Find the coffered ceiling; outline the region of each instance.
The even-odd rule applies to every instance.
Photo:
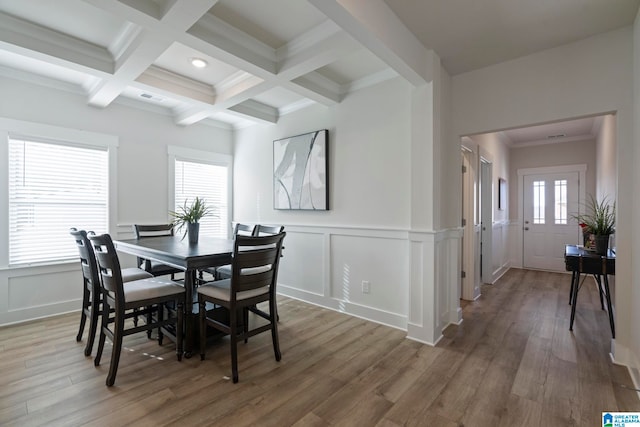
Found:
[[[105,109],[116,101],[170,115],[177,124],[186,126],[201,121],[223,126],[242,127],[258,122],[276,123],[280,116],[313,104],[330,106],[340,102],[351,92],[403,74],[384,49],[373,48],[367,40],[383,36],[366,34],[367,25],[354,29],[354,22],[363,16],[350,17],[343,10],[376,8],[387,13],[389,28],[397,29],[398,22],[426,50],[435,49],[449,72],[455,74],[632,23],[640,0],[566,0],[577,12],[567,17],[567,2],[528,2],[515,9],[508,0],[490,0],[481,13],[471,13],[479,7],[474,1],[351,0],[0,0],[0,75],[64,89],[84,95],[89,105]],[[555,22],[565,20],[563,28],[544,28],[547,35],[543,44],[527,24],[542,14]],[[499,27],[502,41],[487,29],[500,19],[509,19],[512,24]],[[194,57],[206,61],[207,67],[197,69],[190,63]],[[513,40],[517,33],[518,50],[504,40]],[[529,19],[526,14],[533,11],[537,13]],[[483,33],[487,40],[477,42]]]

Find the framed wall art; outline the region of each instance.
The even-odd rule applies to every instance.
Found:
[[[274,193],[274,209],[289,210],[329,210],[327,177],[328,165],[328,130],[325,129],[273,141],[273,171]]]
[[[506,209],[507,199],[507,183],[505,179],[503,178],[498,178],[498,209],[500,210],[504,210]]]

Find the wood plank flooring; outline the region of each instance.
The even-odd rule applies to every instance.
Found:
[[[209,346],[206,360],[201,362],[198,356],[177,363],[171,341],[161,347],[141,334],[126,338],[115,387],[105,387],[111,346],[106,346],[102,366],[95,368],[92,359],[83,357],[84,342],[75,343],[79,314],[66,315],[0,329],[0,426],[153,426],[176,425],[259,426],[590,426],[600,425],[601,411],[640,411],[639,395],[623,386],[634,387],[625,368],[611,364],[609,357],[610,333],[606,311],[601,311],[595,285],[588,281],[579,294],[574,333],[568,331],[570,308],[568,298],[570,275],[512,269],[494,285],[483,286],[480,300],[464,304],[462,325],[448,327],[436,348],[405,339],[405,332],[283,297],[279,303],[282,362],[275,362],[268,333],[254,337],[239,349],[240,382],[234,385],[230,380],[228,340],[224,339]]]

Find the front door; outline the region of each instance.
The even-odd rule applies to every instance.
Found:
[[[564,249],[566,244],[578,244],[580,236],[579,227],[571,215],[578,211],[579,191],[579,172],[563,172],[559,173],[524,175],[523,207],[524,211],[523,240],[523,267],[528,268],[555,271],[564,271]]]

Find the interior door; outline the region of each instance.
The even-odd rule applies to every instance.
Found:
[[[580,180],[578,171],[558,173],[528,175],[524,176],[523,206],[524,214],[523,237],[523,264],[524,268],[540,269],[552,271],[564,271],[564,249],[566,244],[577,244],[579,240],[579,227],[571,215],[578,211],[579,191]]]

